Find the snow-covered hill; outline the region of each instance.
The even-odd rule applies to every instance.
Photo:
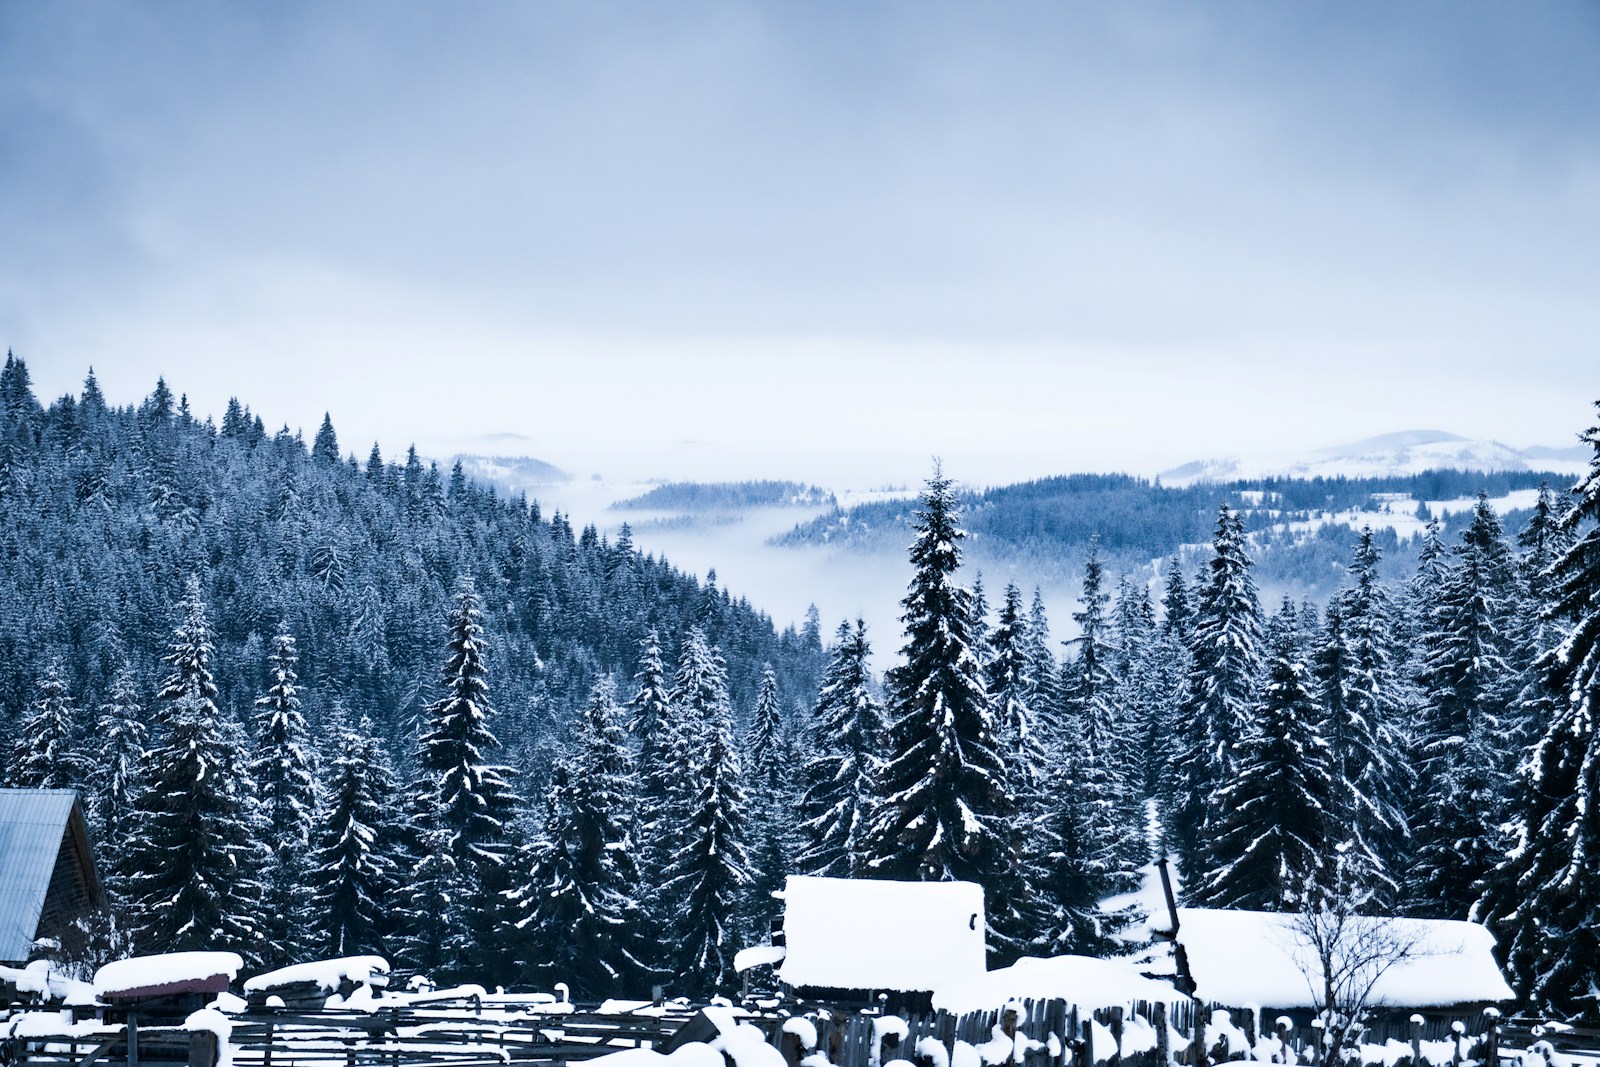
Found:
[[[1575,475],[1586,469],[1589,450],[1578,445],[1570,448],[1534,447],[1520,450],[1497,441],[1467,438],[1437,430],[1414,430],[1388,434],[1318,450],[1301,458],[1288,460],[1280,456],[1229,457],[1191,462],[1160,474],[1163,484],[1179,486],[1201,481],[1217,482],[1268,477],[1373,477],[1411,475],[1432,469],[1495,471],[1549,471]]]

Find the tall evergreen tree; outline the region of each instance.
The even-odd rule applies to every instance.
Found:
[[[916,514],[916,537],[909,554],[915,575],[902,605],[907,637],[900,664],[889,675],[893,719],[888,732],[886,762],[879,777],[879,797],[865,844],[865,872],[874,876],[921,880],[970,880],[985,886],[990,909],[991,945],[1003,956],[1018,948],[1024,891],[1008,829],[1012,820],[1004,761],[996,748],[992,712],[973,645],[972,594],[954,580],[960,564],[959,543],[964,537],[949,479],[936,468]]]
[[[577,724],[568,754],[558,763],[547,797],[547,811],[541,833],[528,849],[526,880],[516,893],[527,949],[526,977],[544,989],[558,981],[568,982],[577,996],[599,999],[624,993],[646,973],[637,948],[644,920],[637,898],[640,887],[631,838],[635,784],[613,684],[604,677],[597,681]]]
[[[744,747],[747,789],[753,796],[750,804],[751,880],[746,909],[746,927],[751,938],[762,937],[780,912],[775,892],[781,891],[792,868],[796,842],[794,827],[796,799],[791,783],[793,771],[776,675],[770,664],[765,663]]]
[[[60,660],[51,659],[38,683],[38,697],[29,716],[23,723],[13,756],[12,784],[26,788],[59,789],[81,788],[91,769],[78,743],[78,714]]]
[[[315,796],[305,720],[299,705],[296,643],[284,622],[277,631],[267,663],[269,686],[266,694],[256,700],[254,757],[249,768],[263,807],[262,836],[271,858],[264,871],[265,897],[261,923],[264,937],[263,961],[270,966],[284,966],[298,958],[303,948],[302,933],[307,926],[302,891],[307,872],[305,866],[314,818]]]
[[[1243,738],[1261,671],[1262,618],[1245,541],[1242,516],[1224,504],[1220,507],[1208,576],[1199,598],[1190,639],[1191,666],[1177,725],[1174,795],[1168,800],[1166,825],[1190,884],[1196,884],[1203,860],[1203,828],[1215,808],[1216,791],[1235,777],[1234,743]]]
[[[197,578],[190,578],[177,610],[179,619],[166,661],[171,670],[158,693],[161,741],[149,754],[144,775],[149,785],[137,804],[140,832],[132,837],[128,865],[134,942],[145,953],[198,949],[231,949],[252,960],[261,956],[258,919],[262,890],[258,877],[262,861],[252,816],[253,799],[238,730],[229,730],[215,702],[217,693],[212,673],[213,635]]]
[[[1596,1015],[1595,991],[1600,985],[1600,886],[1593,874],[1595,856],[1600,856],[1600,704],[1600,425],[1599,421],[1581,436],[1595,450],[1589,470],[1574,489],[1575,505],[1561,519],[1560,533],[1570,542],[1549,568],[1554,597],[1550,618],[1560,626],[1560,635],[1541,659],[1554,710],[1521,768],[1518,812],[1524,839],[1508,858],[1483,911],[1506,947],[1508,969],[1521,996],[1542,1010],[1569,1017]]]
[[[1498,518],[1481,493],[1471,522],[1444,573],[1438,599],[1422,639],[1427,657],[1421,677],[1425,700],[1421,724],[1421,789],[1416,792],[1416,845],[1407,894],[1416,913],[1464,919],[1481,891],[1481,882],[1498,864],[1506,845],[1500,832],[1508,814],[1509,773],[1507,708],[1513,697],[1514,675],[1506,661],[1515,574]]]
[[[863,838],[870,813],[877,767],[877,750],[884,728],[882,704],[876,698],[868,663],[871,654],[864,621],[857,619],[855,623],[841,622],[831,653],[831,657],[811,718],[808,747],[812,755],[801,770],[802,794],[798,807],[802,845],[795,864],[802,873],[838,877],[863,873],[865,855]]]
[[[1275,642],[1262,695],[1231,755],[1236,774],[1221,785],[1213,818],[1208,824],[1207,872],[1189,894],[1205,906],[1259,910],[1295,910],[1303,904],[1305,888],[1329,858],[1329,815],[1336,796],[1329,751],[1316,727],[1321,715],[1312,692],[1312,679],[1296,648],[1292,629],[1285,628]]]
[[[133,672],[125,666],[117,674],[97,717],[95,726],[96,752],[90,779],[90,788],[96,820],[96,838],[109,860],[110,871],[107,881],[116,896],[122,891],[119,864],[127,849],[126,835],[133,826],[132,814],[143,788],[141,773],[147,736],[140,696]]]
[[[1033,676],[1034,652],[1029,646],[1029,621],[1022,608],[1021,594],[1014,582],[1006,587],[997,622],[990,636],[991,655],[987,665],[987,686],[994,711],[997,744],[1010,766],[1009,782],[1018,810],[1026,820],[1035,817],[1046,764],[1044,734],[1032,699],[1039,688]]]
[[[329,733],[326,798],[309,863],[312,906],[309,910],[313,940],[318,952],[328,957],[381,953],[386,947],[384,936],[388,923],[388,903],[399,875],[392,856],[394,829],[389,811],[396,787],[384,749],[365,716],[353,727],[342,711],[336,712]]]

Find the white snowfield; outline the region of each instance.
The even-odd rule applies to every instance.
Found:
[[[787,985],[897,991],[930,991],[984,975],[986,964],[983,887],[968,882],[908,882],[789,876],[784,893],[784,930],[788,949],[778,976]]]
[[[1171,984],[1145,977],[1134,965],[1121,961],[1082,956],[1069,955],[1047,958],[1025,957],[1010,966],[950,983],[933,990],[933,1007],[958,1015],[971,1012],[994,1011],[1013,1001],[1063,999],[1086,1010],[1132,1005],[1136,1002],[1169,1003],[1180,998]]]
[[[341,958],[297,964],[254,976],[246,981],[243,988],[247,993],[281,988],[302,983],[313,983],[323,990],[335,990],[347,979],[357,984],[370,983],[375,975],[387,975],[391,969],[388,961],[376,954]]]
[[[243,959],[235,953],[198,951],[136,957],[107,964],[97,971],[92,985],[97,997],[138,989],[198,980],[224,975],[231,981],[243,966]]]
[[[1283,1009],[1317,1008],[1313,987],[1321,988],[1316,959],[1292,914],[1179,908],[1178,941],[1185,947],[1199,997],[1209,1002],[1239,1006],[1253,1004]],[[1493,957],[1494,938],[1487,929],[1473,922],[1403,918],[1362,918],[1355,920],[1356,936],[1384,936],[1407,948],[1403,956],[1378,977],[1369,1003],[1392,1007],[1434,1007],[1513,1000],[1514,996]],[[1152,930],[1164,930],[1171,921],[1159,912],[1151,922]]]

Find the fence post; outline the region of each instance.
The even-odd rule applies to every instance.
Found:
[[[1275,1021],[1275,1028],[1281,1047],[1276,1061],[1285,1064],[1295,1062],[1298,1058],[1292,1045],[1293,1039],[1293,1029],[1291,1020],[1286,1016],[1279,1016]]]
[[[1084,1054],[1079,1067],[1094,1067],[1096,1061],[1094,1049],[1093,1028],[1093,1018],[1091,1013],[1090,1017],[1081,1019],[1081,1045]]]
[[[126,1036],[128,1067],[139,1067],[137,1016],[135,1012],[130,1010],[128,1014],[126,1029]]]
[[[1210,1051],[1208,1041],[1208,1013],[1201,1001],[1193,1000],[1193,1019],[1191,1028],[1193,1033],[1192,1044],[1195,1067],[1209,1067],[1210,1059]]]
[[[1170,1036],[1168,1018],[1168,1010],[1165,1002],[1155,1004],[1152,1013],[1152,1023],[1156,1032],[1156,1048],[1157,1062],[1156,1067],[1171,1067]]]
[[[1484,1009],[1487,1025],[1484,1036],[1484,1052],[1482,1060],[1486,1067],[1498,1067],[1498,1049],[1501,1012],[1496,1008],[1491,1006]]]
[[[1412,1051],[1412,1067],[1422,1067],[1422,1057],[1421,1048],[1424,1020],[1422,1014],[1412,1014],[1410,1018],[1410,1040]]]
[[[1109,1057],[1110,1067],[1121,1067],[1122,1060],[1121,1051],[1123,1033],[1124,1009],[1120,1006],[1115,1006],[1110,1009],[1110,1021],[1109,1026],[1114,1044]]]
[[[1463,1023],[1458,1019],[1451,1024],[1453,1042],[1452,1063],[1453,1067],[1459,1067],[1464,1057],[1463,1052],[1463,1044],[1465,1028]]]

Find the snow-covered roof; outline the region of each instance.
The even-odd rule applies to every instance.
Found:
[[[1091,1010],[1139,1002],[1168,1003],[1180,998],[1170,983],[1147,978],[1129,962],[1071,955],[1046,958],[1026,957],[1009,966],[935,988],[932,1006],[958,1015],[972,1012],[993,1011],[1012,1001],[1062,999],[1083,1009]]]
[[[213,991],[210,986],[219,984],[223,990],[244,964],[241,957],[232,952],[193,951],[130,958],[105,965],[96,972],[93,985],[96,996],[105,999],[136,992],[153,996],[172,992]]]
[[[1295,914],[1180,908],[1178,940],[1184,947],[1199,998],[1210,1002],[1236,1006],[1252,1004],[1276,1008],[1315,1008],[1312,982],[1320,983],[1320,973],[1306,937],[1297,927]],[[1408,948],[1404,955],[1378,977],[1369,1002],[1403,1009],[1510,1000],[1514,997],[1493,956],[1494,938],[1485,927],[1471,922],[1433,919],[1360,917],[1350,921],[1356,936],[1385,936]],[[1160,913],[1152,921],[1152,928],[1166,933],[1171,919]]]
[[[784,933],[787,952],[778,976],[790,986],[896,991],[929,991],[985,973],[984,897],[981,885],[964,882],[908,882],[789,876],[784,893]]]
[[[264,991],[304,983],[314,983],[322,989],[330,991],[337,989],[345,979],[358,983],[369,983],[374,975],[387,975],[390,970],[390,963],[381,956],[369,955],[339,958],[293,965],[254,976],[244,983],[244,991],[249,992]]]

